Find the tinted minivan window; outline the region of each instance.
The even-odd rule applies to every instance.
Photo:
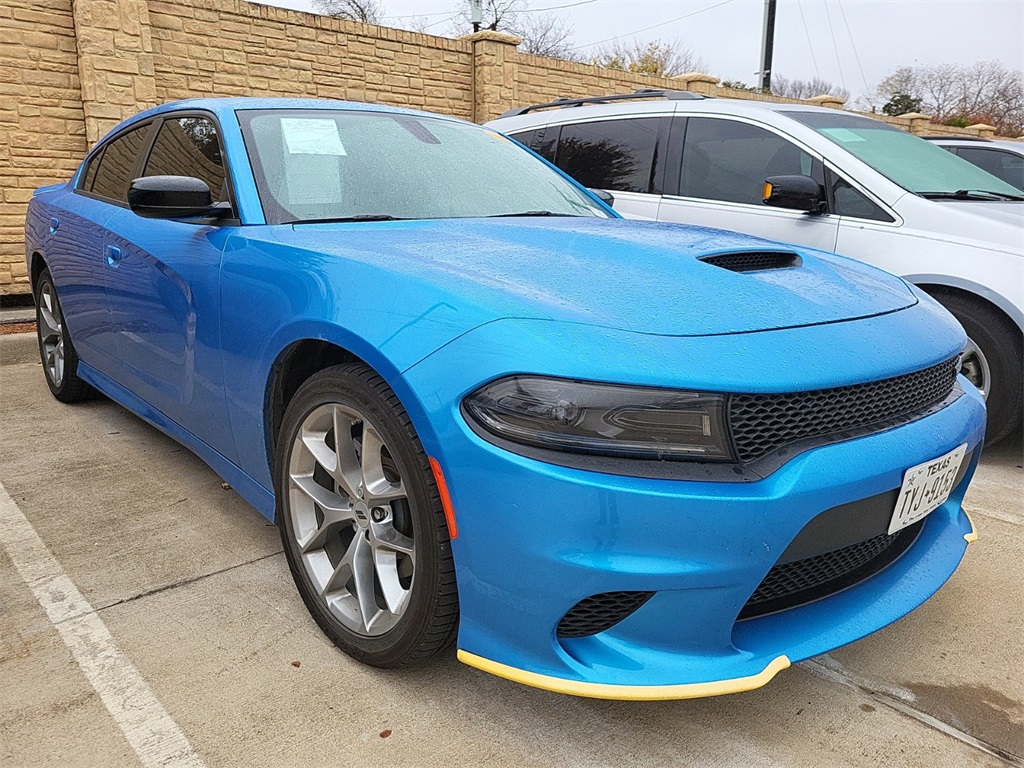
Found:
[[[955,151],[959,156],[1019,189],[1024,191],[1024,157],[1007,152],[985,148],[960,147]]]
[[[555,164],[586,187],[618,191],[648,193],[652,191],[658,160],[659,134],[664,118],[637,118],[563,125],[561,130]]]
[[[226,177],[218,139],[217,129],[213,121],[204,117],[182,117],[163,121],[145,167],[144,176],[166,175],[195,177],[207,182],[215,201],[227,199]]]
[[[140,151],[144,143],[149,126],[147,125],[123,134],[108,144],[100,160],[91,189],[93,193],[115,201],[127,202],[127,190]]]
[[[515,134],[511,134],[513,138],[543,157],[550,162],[554,163],[559,129],[558,125],[527,131]]]
[[[684,144],[679,195],[690,197],[762,205],[764,181],[768,176],[783,175],[812,175],[813,158],[794,144],[767,130],[746,123],[730,120],[690,117],[687,122]]]

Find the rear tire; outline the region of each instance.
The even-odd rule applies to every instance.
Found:
[[[991,445],[1004,438],[1020,426],[1024,404],[1024,337],[1016,326],[992,305],[961,292],[936,288],[931,294],[963,325],[972,344],[963,360],[961,372],[985,393],[988,412],[986,444]]]
[[[300,595],[318,626],[340,649],[365,664],[384,668],[418,664],[451,645],[456,637],[459,613],[452,551],[440,498],[427,457],[401,403],[382,378],[362,363],[329,367],[307,379],[291,400],[284,416],[275,453],[275,485],[277,493],[277,519],[287,560]]]
[[[71,403],[95,397],[95,390],[78,376],[79,359],[65,324],[56,289],[48,269],[43,269],[37,278],[35,295],[37,327],[37,338],[46,382],[55,399],[65,403]]]

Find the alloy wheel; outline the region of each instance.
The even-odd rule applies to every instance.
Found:
[[[979,391],[987,401],[991,380],[991,374],[989,364],[980,347],[969,337],[967,347],[961,359],[961,372]]]
[[[332,615],[347,629],[360,636],[374,637],[384,634],[395,626],[409,605],[416,564],[416,547],[409,501],[401,471],[379,430],[357,409],[337,402],[318,406],[305,417],[292,444],[288,462],[288,510],[294,542],[309,581]]]
[[[45,281],[40,289],[38,319],[38,331],[46,373],[54,387],[60,387],[64,380],[65,362],[65,343],[61,311],[51,282]]]

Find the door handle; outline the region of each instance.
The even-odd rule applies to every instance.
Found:
[[[59,219],[54,217],[50,218],[50,222],[49,229],[50,235],[55,234],[59,227]]]
[[[122,256],[122,252],[120,248],[116,246],[108,245],[106,248],[106,257],[108,265],[116,268],[120,263]]]

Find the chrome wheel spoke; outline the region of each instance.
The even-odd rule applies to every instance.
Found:
[[[375,590],[374,580],[375,568],[372,549],[365,533],[358,532],[350,548],[352,555],[351,565],[354,589],[364,629],[368,631],[372,630],[374,623],[381,612],[376,603],[374,594]]]
[[[379,523],[371,522],[371,532],[374,544],[376,548],[404,554],[412,556],[414,552],[414,544],[413,539],[396,530],[391,522]]]
[[[971,383],[975,385],[986,401],[989,393],[991,376],[990,368],[986,357],[977,344],[969,337],[967,346],[963,354],[961,365],[961,372]]]
[[[312,527],[304,536],[297,531],[299,548],[304,553],[324,546],[329,536],[338,531],[340,526],[353,524],[355,520],[350,501],[342,498],[316,483],[311,475],[299,476],[292,475],[293,487],[303,494],[319,508],[322,514],[322,520],[316,528]]]
[[[338,483],[341,489],[353,499],[358,497],[361,493],[364,482],[352,429],[357,423],[359,419],[334,405],[333,412],[334,437],[336,464],[332,476]]]
[[[380,588],[389,611],[393,614],[400,614],[409,596],[410,592],[401,585],[398,572],[398,565],[396,553],[379,548],[375,548],[373,555],[374,566]]]

